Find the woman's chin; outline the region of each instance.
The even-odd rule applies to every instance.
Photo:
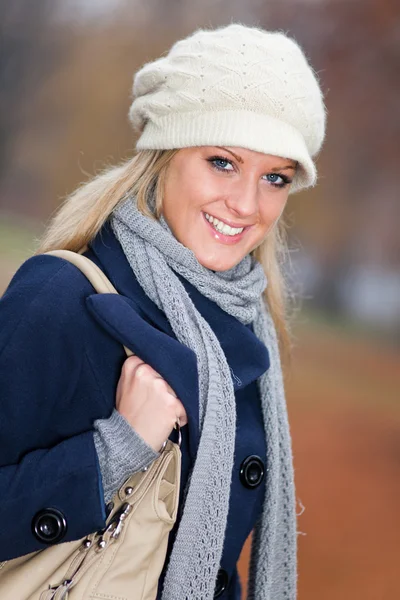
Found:
[[[242,257],[235,260],[233,256],[227,257],[206,256],[203,254],[195,254],[197,259],[200,264],[204,267],[212,271],[219,272],[226,271],[232,268],[239,263]]]

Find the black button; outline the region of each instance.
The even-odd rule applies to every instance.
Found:
[[[253,489],[259,486],[263,479],[265,471],[265,467],[263,462],[259,456],[255,455],[251,455],[246,458],[242,463],[240,469],[240,479],[243,485],[248,488]]]
[[[56,509],[52,508],[48,508],[40,511],[35,515],[32,521],[32,531],[35,537],[40,541],[44,543],[51,544],[57,543],[59,541],[65,536],[67,529],[67,524],[64,515]]]
[[[217,576],[216,585],[214,594],[214,598],[219,598],[223,593],[226,589],[228,585],[228,580],[229,580],[227,572],[223,569],[219,569]]]

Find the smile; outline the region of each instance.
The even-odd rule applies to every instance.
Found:
[[[217,218],[212,216],[207,213],[204,213],[207,220],[213,227],[216,231],[225,235],[230,236],[234,236],[242,233],[245,228],[241,227],[235,228],[230,226]]]

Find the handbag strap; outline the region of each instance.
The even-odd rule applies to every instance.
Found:
[[[87,278],[98,293],[109,293],[118,294],[116,289],[103,272],[95,263],[88,258],[80,254],[67,250],[60,249],[46,252],[45,254],[58,257],[68,261],[78,268]],[[124,346],[124,349],[128,357],[133,355],[133,352],[128,348]]]

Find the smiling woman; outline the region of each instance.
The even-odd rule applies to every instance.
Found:
[[[247,149],[219,147],[196,147],[181,149],[170,161],[166,175],[162,206],[162,212],[176,238],[194,253],[201,265],[214,271],[225,271],[233,267],[262,243],[281,215],[287,200],[292,179],[284,171],[291,173],[295,170],[296,161],[267,155]]]
[[[289,346],[282,254],[286,249],[282,216],[289,194],[316,184],[315,158],[325,136],[325,108],[318,80],[297,42],[282,33],[233,24],[213,30],[199,30],[175,44],[165,56],[145,65],[135,74],[130,119],[139,136],[135,156],[93,178],[68,197],[48,228],[35,255],[22,265],[0,302],[0,386],[6,419],[0,419],[1,458],[0,479],[1,508],[0,559],[8,562],[0,571],[0,587],[4,600],[20,597],[20,589],[14,589],[21,558],[29,553],[31,600],[63,598],[70,590],[83,600],[96,597],[122,597],[128,600],[240,600],[241,586],[236,565],[247,536],[254,530],[248,592],[248,600],[295,600],[297,580],[296,504],[291,447],[280,356]],[[135,552],[127,550],[120,532],[134,522],[128,499],[141,489],[140,475],[159,460],[177,422],[182,426],[179,512],[168,522],[172,531],[155,542],[146,529]],[[92,260],[119,293],[97,295],[77,268],[59,256],[43,254],[56,249],[70,250]],[[100,537],[95,555],[119,537],[118,568],[100,557],[95,577],[88,568],[92,587],[87,587],[78,571],[97,531]],[[72,566],[49,574],[34,566],[64,543],[84,537]],[[159,503],[148,500],[160,520],[165,519],[175,486],[166,478]],[[137,491],[125,482],[137,474]],[[136,354],[127,359],[122,346]],[[162,556],[160,569],[153,559]]]

